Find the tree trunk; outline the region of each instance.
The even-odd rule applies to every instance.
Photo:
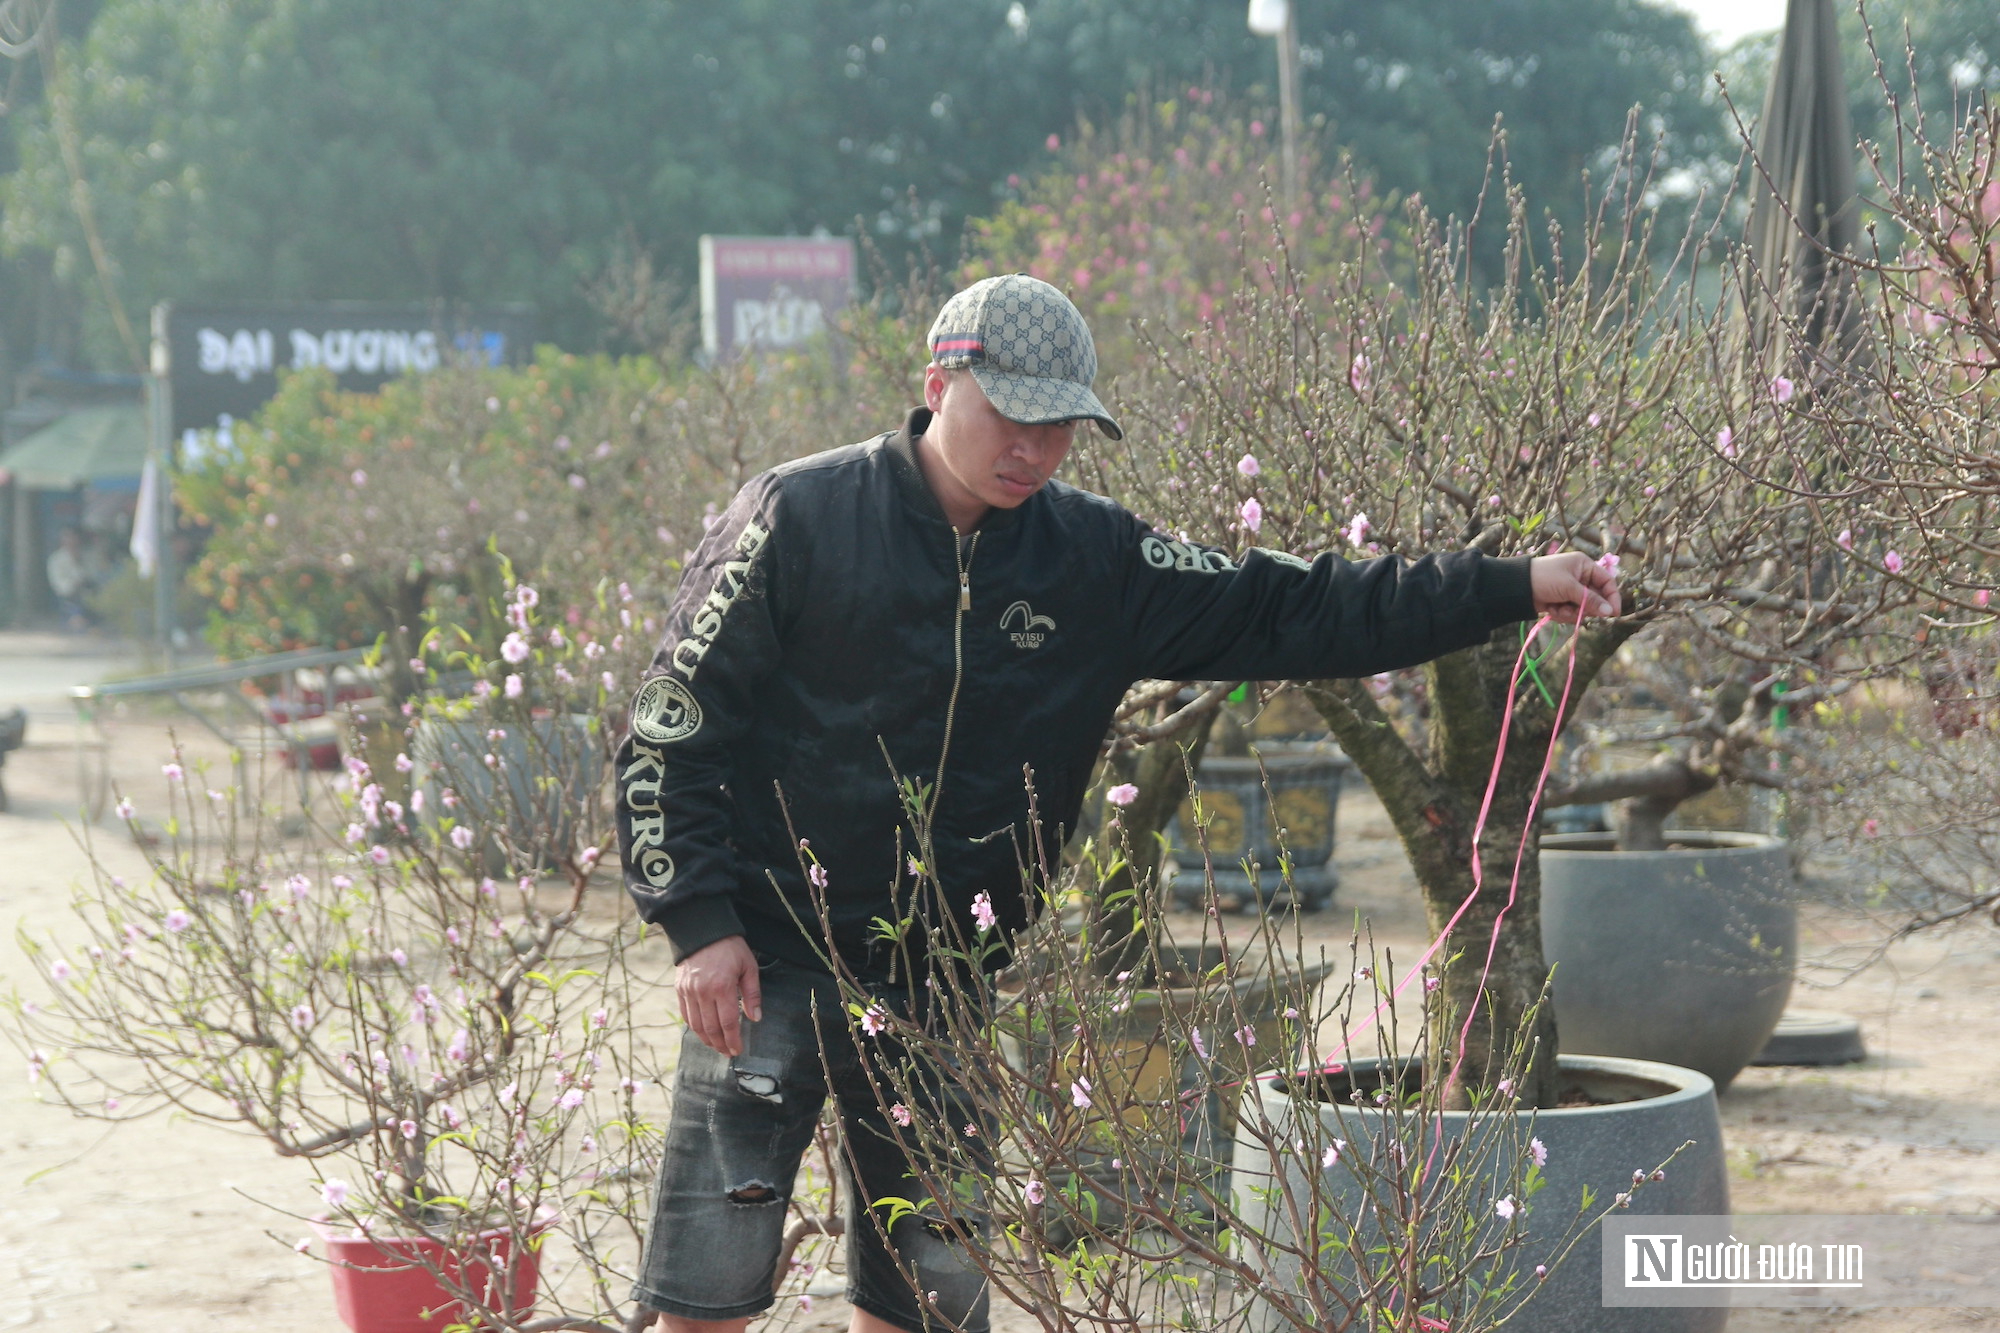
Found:
[[[1422,757],[1363,688],[1354,682],[1324,682],[1306,691],[1385,806],[1418,881],[1433,939],[1459,918],[1431,964],[1440,977],[1432,1035],[1432,1066],[1453,1076],[1450,1105],[1465,1107],[1471,1088],[1493,1088],[1519,1041],[1524,1064],[1514,1076],[1519,1106],[1552,1107],[1557,1095],[1554,1011],[1540,1002],[1547,976],[1540,938],[1539,821],[1530,811],[1555,717],[1517,708],[1497,782],[1492,767],[1519,639],[1504,631],[1487,644],[1452,654],[1429,666],[1429,735]],[[1479,844],[1479,884],[1475,890],[1472,840],[1490,782],[1493,796]],[[1579,679],[1587,682],[1595,661],[1579,664]]]
[[[1623,851],[1661,851],[1666,847],[1664,824],[1679,806],[1680,798],[1675,796],[1653,795],[1632,798],[1618,802],[1613,806],[1611,822],[1615,833],[1617,848]]]
[[[1437,858],[1419,876],[1428,925],[1435,939],[1470,900],[1437,958],[1442,981],[1430,1044],[1432,1068],[1446,1070],[1452,1079],[1447,1106],[1467,1107],[1470,1088],[1494,1088],[1519,1042],[1522,1066],[1515,1076],[1515,1095],[1523,1107],[1547,1107],[1555,1105],[1557,1036],[1553,1008],[1541,1002],[1549,973],[1541,951],[1538,836],[1530,836],[1523,852],[1524,810],[1491,813],[1480,843],[1481,884],[1476,893],[1471,866],[1470,829],[1465,829],[1464,858],[1453,864]]]
[[[1684,801],[1716,787],[1720,774],[1714,769],[1693,767],[1685,754],[1661,754],[1639,768],[1587,777],[1561,793],[1551,804],[1611,802],[1618,849],[1632,851],[1653,851],[1665,848],[1664,823]]]
[[[381,667],[384,699],[392,716],[407,699],[415,697],[420,684],[409,664],[422,633],[430,579],[426,574],[419,573],[400,578],[384,595],[364,584],[360,590],[387,622],[387,635]]]

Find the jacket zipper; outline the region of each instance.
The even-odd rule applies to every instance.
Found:
[[[959,532],[953,527],[953,548],[959,583],[959,595],[954,618],[954,679],[948,702],[944,732],[928,815],[934,815],[942,790],[955,718],[955,712],[963,677],[963,661],[962,640],[964,619],[971,606],[969,575],[980,534],[974,531],[968,544],[961,548]]]

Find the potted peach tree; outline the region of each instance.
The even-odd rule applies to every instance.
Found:
[[[74,930],[27,944],[51,998],[13,1003],[13,1029],[43,1095],[80,1115],[113,1120],[167,1111],[248,1133],[313,1170],[313,1201],[273,1201],[273,1206],[316,1229],[342,1317],[359,1333],[441,1328],[454,1321],[505,1329],[616,1326],[600,1278],[628,1258],[644,1211],[658,1068],[631,1020],[630,932],[586,910],[605,828],[587,801],[564,813],[565,841],[539,840],[532,857],[492,873],[478,849],[520,821],[502,799],[475,806],[447,788],[396,798],[358,755],[333,784],[286,813],[308,833],[284,834],[260,790],[211,785],[209,774],[176,753],[153,790],[122,794],[117,811],[147,852],[148,875],[128,880],[101,868],[76,895]],[[597,709],[605,695],[577,634],[526,614],[518,621],[536,652],[507,666],[571,712]],[[568,1264],[545,1283],[543,1257],[558,1237]],[[602,751],[565,757],[601,770]],[[399,752],[384,770],[408,769],[413,761]]]
[[[1449,1053],[1453,1100],[1465,1106],[1500,1088],[1548,1121],[1570,1097],[1612,1097],[1607,1082],[1564,1058],[1553,1008],[1536,1005],[1549,976],[1542,949],[1540,821],[1548,771],[1598,683],[1615,678],[1633,640],[1672,633],[1694,640],[1703,656],[1746,664],[1750,697],[1808,710],[1844,689],[1841,666],[1867,658],[1867,633],[1908,600],[1875,561],[1846,561],[1809,498],[1758,481],[1789,458],[1784,412],[1802,388],[1787,378],[1751,375],[1730,319],[1699,304],[1686,264],[1698,245],[1662,257],[1650,244],[1644,163],[1626,158],[1584,236],[1551,238],[1552,258],[1537,262],[1524,202],[1510,198],[1506,277],[1490,290],[1470,277],[1464,230],[1410,210],[1407,255],[1370,251],[1330,273],[1298,270],[1275,244],[1208,322],[1173,334],[1141,325],[1147,356],[1122,386],[1136,444],[1104,455],[1105,483],[1138,512],[1185,541],[1362,558],[1470,545],[1499,556],[1578,547],[1618,571],[1626,614],[1578,629],[1521,626],[1399,679],[1309,682],[1304,688],[1344,751],[1380,795],[1415,870],[1434,935],[1440,1019],[1432,1050]],[[1714,1112],[1703,1074],[1655,1069],[1635,1116],[1664,1101],[1689,1105],[1703,1153],[1680,1173],[1691,1193],[1657,1206],[1705,1211],[1725,1198]],[[1744,729],[1748,751],[1770,756],[1779,740],[1754,706]],[[1528,1039],[1521,1076],[1502,1078],[1505,1053],[1521,1033]],[[1630,1164],[1598,1163],[1599,1190]]]

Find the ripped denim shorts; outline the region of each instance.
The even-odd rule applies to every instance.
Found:
[[[981,1333],[988,1327],[984,1278],[954,1243],[919,1216],[904,1215],[883,1239],[888,1210],[869,1211],[865,1203],[890,1197],[924,1200],[871,1086],[863,1060],[894,1057],[854,1030],[831,977],[760,955],[763,1019],[743,1024],[745,1053],[731,1060],[685,1031],[644,1260],[632,1298],[651,1308],[688,1319],[719,1321],[755,1315],[774,1304],[774,1281],[793,1185],[829,1093],[841,1127],[842,1216],[846,1223],[847,1296],[852,1305],[911,1333],[950,1328]],[[952,1124],[972,1120],[951,1088],[933,1094]],[[909,1004],[909,992],[889,989],[879,997],[893,1007]]]

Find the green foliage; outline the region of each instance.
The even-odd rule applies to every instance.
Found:
[[[701,65],[708,50],[731,51],[730,9],[621,3],[520,5],[244,0],[131,0],[107,5],[65,69],[78,109],[87,173],[131,308],[176,296],[533,299],[562,323],[577,308],[576,282],[597,270],[622,229],[674,221],[680,240],[726,222],[758,229],[780,224],[783,201],[758,179],[756,146],[707,111],[716,89],[757,69],[736,58],[725,75]],[[8,244],[53,250],[59,272],[81,266],[64,168],[44,122],[23,131],[23,166],[5,193]]]
[[[544,347],[525,368],[454,369],[391,383],[378,394],[341,393],[321,370],[291,376],[256,421],[179,478],[179,502],[209,539],[189,582],[212,603],[210,640],[229,657],[303,646],[360,646],[390,636],[385,662],[399,697],[414,688],[404,669],[427,625],[437,624],[491,660],[508,630],[501,593],[511,578],[534,585],[553,606],[609,607],[605,639],[642,624],[600,590],[622,579],[647,607],[665,606],[704,521],[755,473],[790,458],[845,444],[893,426],[912,401],[922,345],[906,320],[867,306],[846,322],[840,348],[847,370],[837,370],[829,348],[706,371],[642,358],[578,357]]]
[[[1153,42],[1178,36],[1165,62],[1197,71],[1216,29],[1242,24],[1185,0],[1159,23],[1104,16],[1104,2],[1062,6],[1016,33],[1002,1],[915,5],[755,0],[724,6],[576,0],[533,6],[429,0],[112,0],[65,59],[90,185],[129,309],[170,297],[427,297],[534,301],[561,342],[588,345],[596,328],[579,288],[631,240],[686,277],[699,233],[849,229],[859,214],[879,236],[951,236],[961,218],[991,204],[991,183],[1072,117],[1078,97],[1117,97],[1134,70],[1160,65]],[[7,249],[44,251],[64,280],[81,287],[90,274],[70,205],[70,180],[44,116],[20,130],[21,165],[1,195]]]
[[[753,0],[713,6],[628,0],[558,0],[535,6],[419,0],[107,0],[61,62],[91,197],[128,311],[168,298],[406,297],[532,301],[543,313],[544,331],[569,347],[593,346],[600,329],[582,290],[624,254],[641,251],[685,283],[698,234],[861,230],[895,249],[919,241],[950,254],[965,219],[989,212],[1010,172],[1030,171],[1080,114],[1107,120],[1135,88],[1155,98],[1195,84],[1233,89],[1258,105],[1275,101],[1272,43],[1247,33],[1240,5],[1160,0],[1138,9],[1108,0]],[[1633,0],[1529,0],[1469,7],[1452,0],[1385,6],[1340,0],[1304,10],[1302,100],[1307,117],[1387,186],[1462,213],[1478,198],[1492,117],[1507,116],[1514,176],[1566,217],[1578,211],[1574,175],[1617,143],[1630,103],[1643,100],[1676,160],[1699,158],[1713,140],[1714,108],[1701,100],[1706,59],[1686,17]],[[21,165],[0,180],[0,247],[59,283],[71,306],[98,300],[62,157],[42,107],[9,116]],[[99,308],[91,344],[105,364],[119,363]]]
[[[1486,182],[1489,138],[1496,116],[1505,122],[1507,172],[1535,203],[1575,233],[1588,207],[1579,183],[1585,170],[1613,167],[1629,109],[1640,105],[1644,139],[1659,137],[1667,163],[1702,168],[1718,150],[1733,159],[1733,145],[1725,144],[1707,78],[1712,62],[1688,13],[1644,0],[1522,0],[1470,5],[1454,0],[1416,0],[1392,5],[1342,0],[1301,8],[1304,108],[1326,118],[1327,132],[1390,191],[1420,195],[1434,216],[1471,217]],[[1488,207],[1496,222],[1480,257],[1489,265],[1498,260],[1506,226],[1502,210]]]
[[[613,498],[589,494],[588,476],[619,450],[639,447],[630,430],[600,459],[562,432],[622,406],[628,418],[659,385],[652,363],[573,358],[546,351],[531,368],[456,372],[392,383],[379,395],[340,394],[323,371],[292,376],[252,429],[181,478],[181,504],[213,536],[190,581],[215,603],[210,637],[232,656],[304,645],[356,646],[391,631],[419,629],[427,611],[465,628],[492,653],[503,630],[491,608],[499,599],[502,549],[542,583],[559,577],[546,555],[564,550],[554,534],[590,524],[593,511]],[[589,589],[602,568],[573,576],[568,591]]]

